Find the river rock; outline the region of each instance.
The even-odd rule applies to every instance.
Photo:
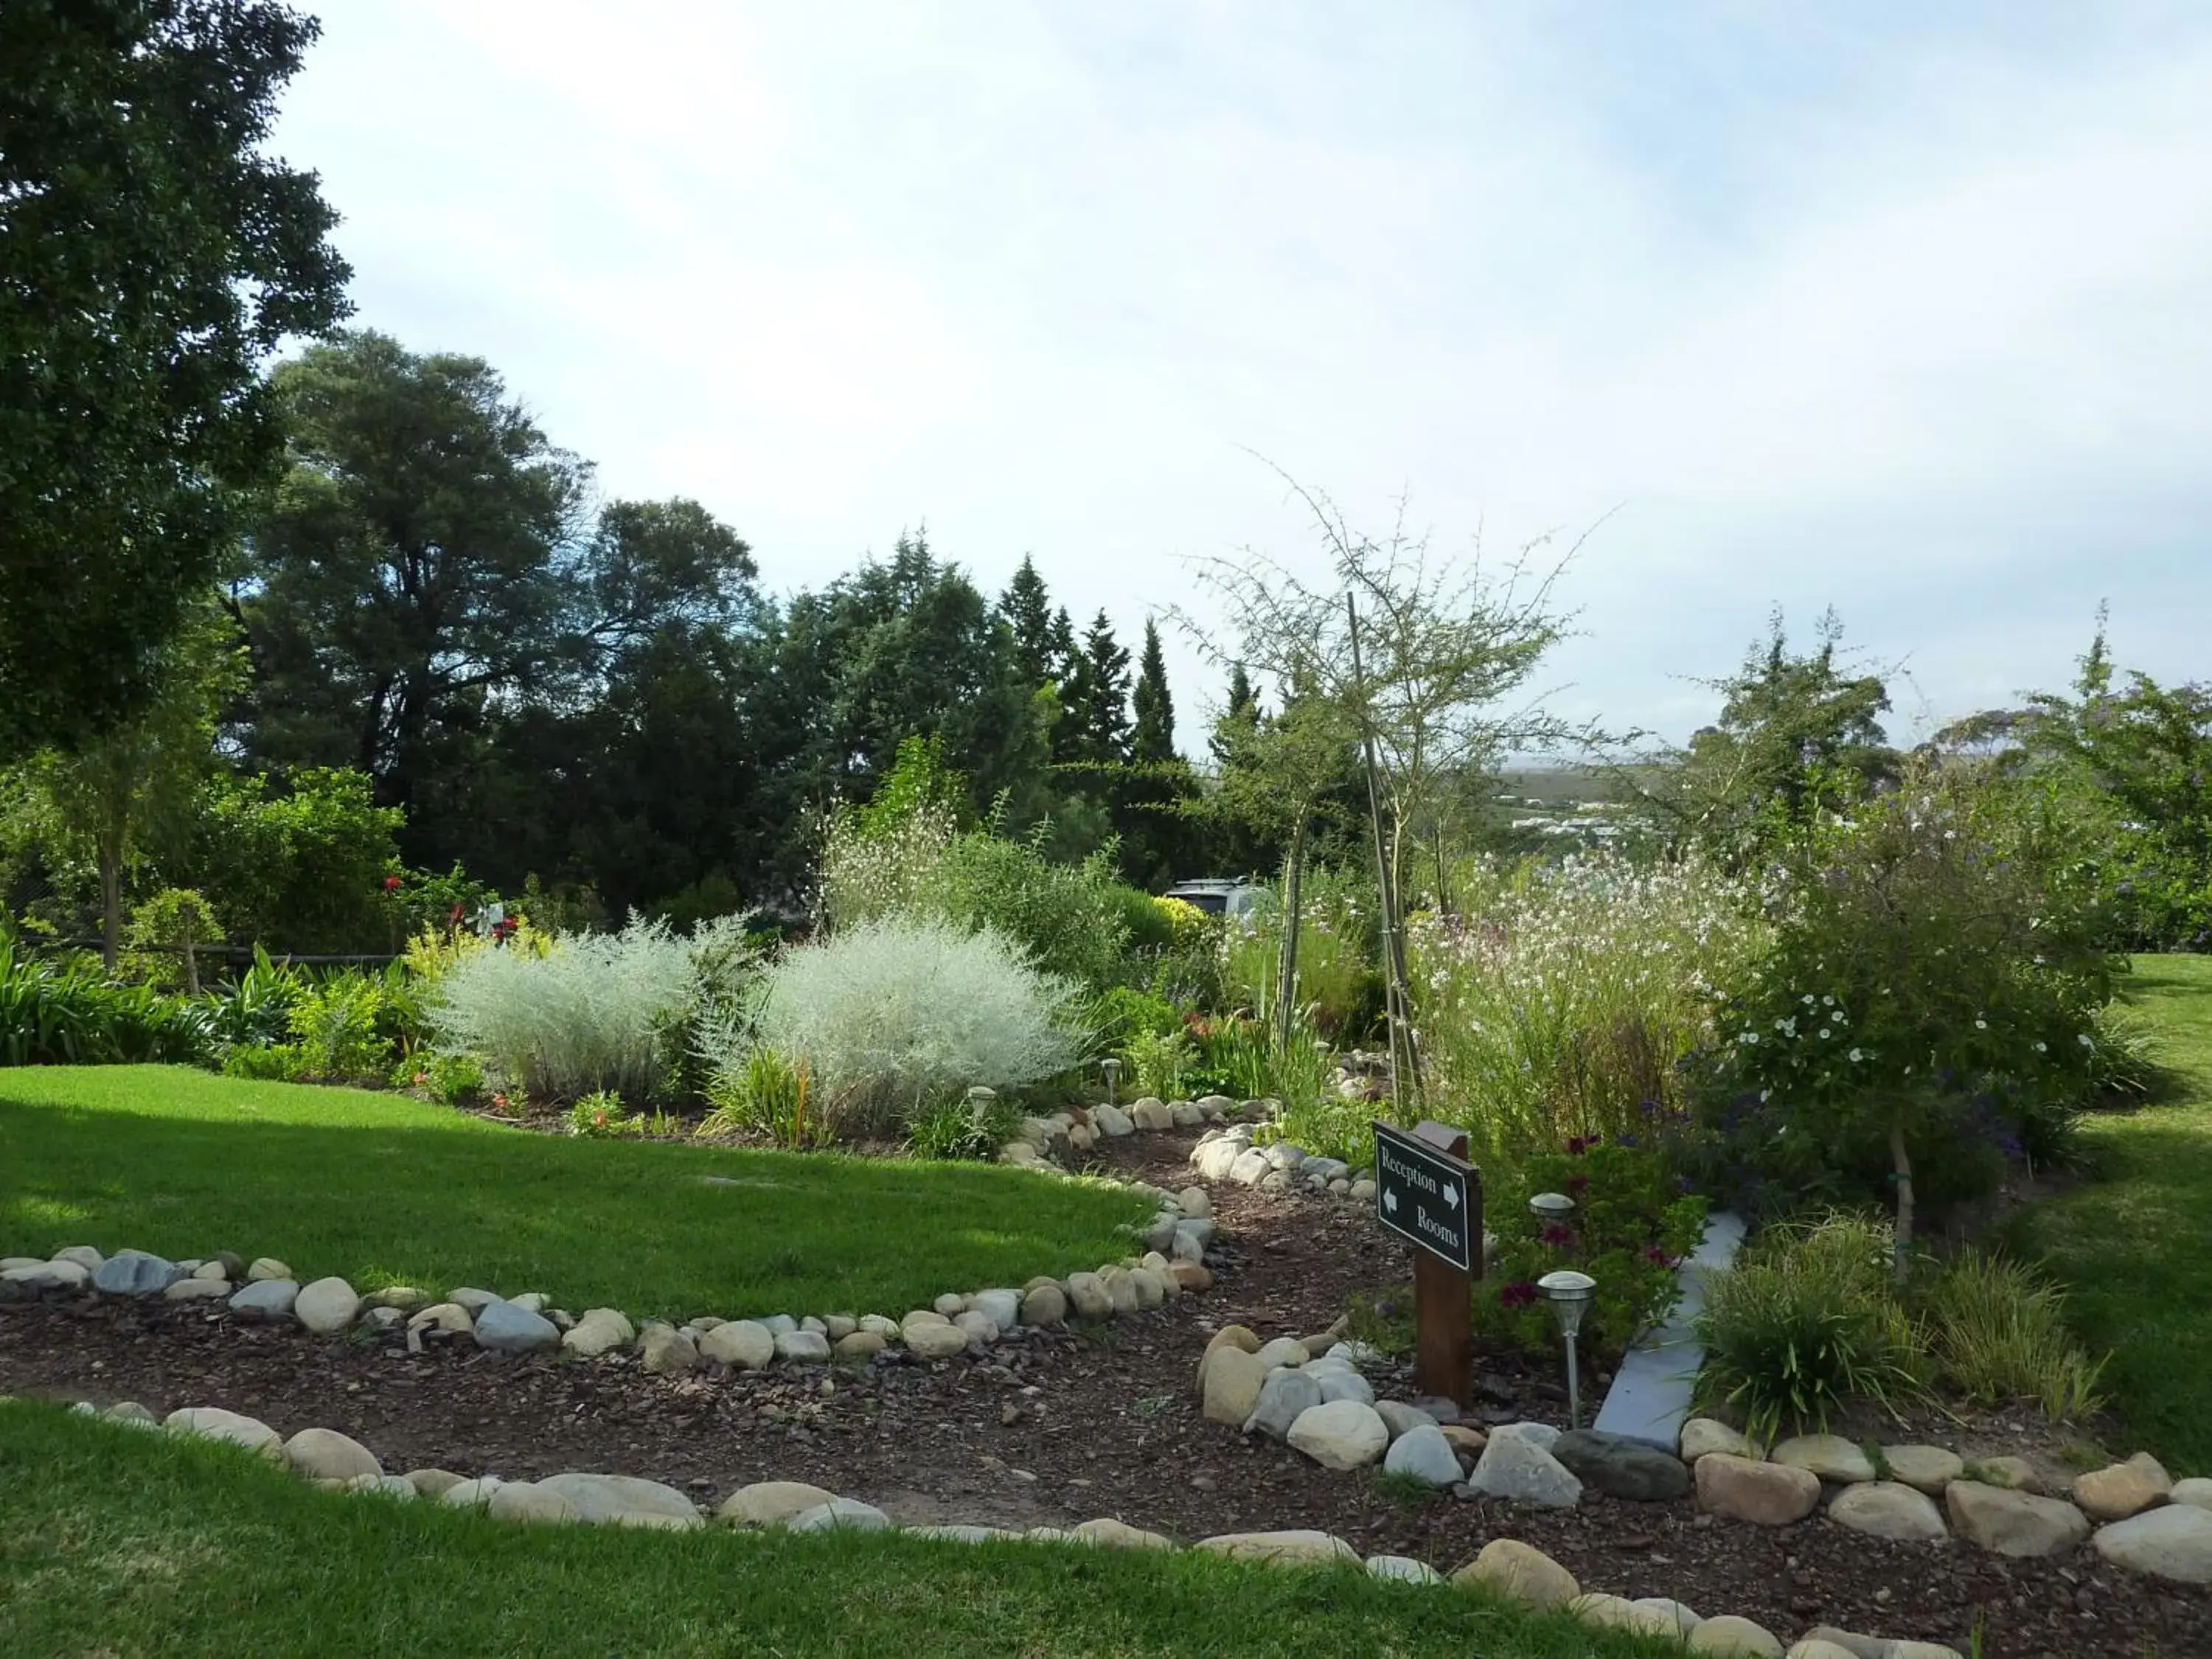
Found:
[[[1785,1650],[1780,1640],[1761,1625],[1737,1615],[1723,1615],[1705,1620],[1689,1636],[1686,1646],[1691,1652],[1734,1656],[1737,1659],[1779,1659]]]
[[[474,1322],[468,1310],[453,1303],[439,1303],[417,1310],[407,1318],[407,1328],[410,1333],[434,1329],[455,1334],[467,1334],[472,1330]]]
[[[162,1427],[168,1431],[227,1442],[279,1462],[283,1458],[283,1442],[272,1428],[257,1419],[218,1407],[186,1407],[173,1412],[163,1419]]]
[[[2105,1526],[2095,1534],[2094,1547],[2104,1559],[2129,1570],[2168,1580],[2197,1585],[2212,1585],[2212,1511],[2191,1504],[2170,1504]]]
[[[92,1287],[103,1294],[122,1297],[144,1297],[160,1295],[186,1275],[182,1269],[168,1260],[141,1251],[125,1249],[100,1264],[92,1274]]]
[[[1899,1541],[1944,1541],[1949,1534],[1936,1504],[1925,1492],[1899,1481],[1880,1481],[1853,1485],[1839,1494],[1829,1506],[1828,1518],[1854,1532]]]
[[[290,1319],[299,1291],[296,1282],[288,1279],[266,1279],[250,1282],[231,1296],[227,1305],[233,1316],[246,1322],[280,1322]]]
[[[1182,1190],[1177,1196],[1178,1206],[1184,1216],[1190,1218],[1210,1218],[1213,1212],[1210,1196],[1204,1188],[1193,1185]]]
[[[1200,1540],[1194,1547],[1212,1553],[1279,1566],[1328,1565],[1341,1562],[1359,1563],[1358,1553],[1344,1540],[1311,1528],[1222,1534]]]
[[[832,1502],[836,1494],[811,1484],[792,1481],[769,1481],[750,1484],[737,1490],[717,1510],[717,1518],[734,1526],[751,1528],[776,1527],[805,1510]]]
[[[1890,1478],[1938,1498],[1948,1486],[1963,1474],[1963,1461],[1955,1454],[1942,1447],[1914,1444],[1883,1447],[1883,1458],[1888,1467]]]
[[[905,1328],[905,1344],[916,1357],[925,1360],[947,1359],[966,1352],[970,1342],[969,1333],[950,1323],[935,1324],[911,1324]]]
[[[1675,1620],[1668,1614],[1615,1595],[1601,1592],[1586,1592],[1568,1603],[1567,1611],[1583,1623],[1603,1628],[1620,1629],[1640,1634],[1679,1639],[1680,1632]]]
[[[2172,1503],[2212,1510],[2212,1478],[2193,1477],[2176,1481],[2170,1495]]]
[[[1101,1319],[1111,1316],[1113,1310],[1112,1297],[1097,1273],[1081,1271],[1068,1276],[1064,1287],[1069,1303],[1077,1316],[1091,1319]]]
[[[1201,1364],[1203,1415],[1209,1420],[1240,1428],[1254,1414],[1269,1372],[1255,1354],[1233,1346],[1214,1348]]]
[[[1437,1425],[1437,1418],[1420,1407],[1401,1401],[1386,1400],[1375,1402],[1377,1412],[1383,1419],[1394,1441],[1419,1426]],[[1334,1339],[1325,1334],[1305,1339],[1305,1345],[1310,1352],[1316,1343],[1322,1345],[1319,1352],[1324,1353]]]
[[[1699,1507],[1714,1514],[1767,1526],[1788,1525],[1805,1519],[1817,1506],[1821,1491],[1820,1479],[1809,1470],[1796,1466],[1759,1462],[1723,1453],[1712,1453],[1701,1457],[1695,1466],[1694,1484]]]
[[[1389,1443],[1389,1431],[1372,1407],[1356,1401],[1332,1401],[1309,1408],[1292,1423],[1287,1437],[1289,1445],[1330,1469],[1343,1471],[1368,1467],[1382,1456]]]
[[[1455,1485],[1462,1477],[1457,1455],[1439,1425],[1431,1423],[1419,1425],[1397,1437],[1389,1445],[1383,1465],[1386,1473],[1414,1480],[1433,1489]]]
[[[459,1286],[451,1290],[445,1300],[464,1308],[473,1318],[484,1306],[503,1299],[493,1291],[473,1286]]]
[[[1844,1484],[1867,1482],[1875,1479],[1875,1465],[1860,1447],[1842,1437],[1828,1433],[1795,1437],[1776,1444],[1769,1456],[1774,1463],[1806,1469],[1822,1480]]]
[[[972,1310],[988,1318],[1001,1333],[1012,1330],[1020,1323],[1023,1292],[1011,1288],[994,1288],[976,1292]]]
[[[830,1531],[876,1531],[888,1529],[891,1524],[889,1518],[881,1510],[855,1499],[840,1497],[797,1513],[783,1523],[785,1529],[795,1533]]]
[[[382,1477],[382,1464],[364,1445],[336,1431],[317,1427],[301,1431],[283,1444],[283,1458],[295,1472],[307,1478],[349,1480],[362,1475]]]
[[[1468,1482],[1474,1493],[1550,1508],[1572,1508],[1579,1500],[1583,1485],[1576,1475],[1534,1440],[1503,1428],[1491,1434]]]
[[[581,1358],[595,1358],[629,1346],[635,1340],[635,1330],[628,1317],[617,1309],[599,1308],[588,1310],[561,1339],[562,1348]]]
[[[1685,1421],[1680,1434],[1680,1455],[1684,1463],[1693,1465],[1703,1456],[1716,1452],[1746,1458],[1755,1458],[1755,1452],[1745,1436],[1736,1430],[1714,1419],[1694,1417]]]
[[[73,1245],[55,1252],[52,1261],[72,1263],[83,1268],[88,1276],[95,1273],[103,1265],[106,1259],[96,1248],[88,1245]]]
[[[1691,1471],[1680,1459],[1658,1449],[1618,1435],[1584,1429],[1561,1435],[1550,1449],[1552,1456],[1589,1486],[1612,1497],[1633,1501],[1667,1501],[1687,1496],[1691,1486]]]
[[[1479,1585],[1500,1598],[1540,1610],[1565,1607],[1580,1595],[1580,1586],[1572,1573],[1535,1547],[1513,1539],[1495,1539],[1487,1543],[1475,1559],[1451,1575],[1454,1583]]]
[[[831,1357],[830,1344],[825,1335],[820,1333],[801,1329],[780,1335],[774,1339],[774,1348],[778,1358],[793,1364],[827,1364]],[[963,1319],[973,1316],[963,1315]]]
[[[855,1330],[838,1340],[833,1344],[834,1352],[846,1358],[869,1358],[884,1352],[888,1345],[884,1338],[871,1331]]]
[[[493,1520],[533,1524],[577,1524],[583,1517],[576,1504],[566,1494],[535,1482],[507,1482],[491,1492],[485,1510]]]
[[[1101,1105],[1091,1109],[1091,1114],[1092,1127],[1108,1138],[1122,1138],[1132,1133],[1135,1127],[1130,1116],[1116,1106]]]
[[[687,1376],[697,1369],[699,1357],[696,1343],[690,1335],[665,1323],[648,1322],[638,1338],[642,1367],[647,1374]]]
[[[768,1365],[776,1356],[778,1339],[759,1322],[750,1320],[733,1320],[718,1325],[697,1341],[702,1357],[730,1368],[745,1370],[757,1370]]]
[[[1303,1369],[1320,1386],[1324,1402],[1349,1401],[1372,1406],[1375,1400],[1374,1388],[1365,1376],[1348,1363],[1326,1358],[1310,1362]]]
[[[1318,1384],[1297,1370],[1285,1368],[1267,1373],[1252,1411],[1242,1425],[1245,1433],[1259,1432],[1277,1442],[1285,1441],[1292,1425],[1303,1413],[1323,1403]]]
[[[1945,1492],[1945,1504],[1957,1534],[1980,1547],[2008,1556],[2027,1558],[2051,1557],[2069,1552],[2090,1534],[2089,1522],[2071,1504],[1963,1480],[1953,1483]]]
[[[369,1292],[364,1298],[365,1304],[370,1307],[384,1307],[395,1309],[405,1315],[429,1304],[430,1299],[427,1292],[415,1286],[393,1284]]]
[[[683,1493],[659,1482],[634,1477],[584,1473],[555,1474],[537,1483],[542,1487],[560,1493],[576,1507],[580,1519],[595,1524],[623,1520],[637,1515],[654,1516],[678,1525],[697,1526],[703,1523],[696,1506]]]
[[[312,1282],[300,1290],[293,1309],[294,1316],[312,1333],[326,1335],[339,1334],[349,1328],[360,1312],[362,1299],[345,1279],[331,1275]]]
[[[1061,1325],[1066,1318],[1068,1304],[1066,1294],[1057,1284],[1048,1284],[1030,1288],[1023,1295],[1020,1311],[1020,1322],[1028,1326],[1050,1327]]]
[[[227,1279],[204,1279],[195,1276],[180,1279],[170,1285],[163,1293],[164,1300],[177,1302],[193,1302],[227,1299],[233,1292],[233,1286]]]
[[[458,1480],[439,1491],[435,1501],[446,1507],[483,1509],[487,1507],[492,1497],[507,1483],[499,1476],[487,1475],[471,1479]]]
[[[1404,1556],[1383,1554],[1368,1558],[1364,1565],[1368,1575],[1379,1580],[1429,1585],[1442,1582],[1441,1576],[1425,1563]]]
[[[1304,1365],[1310,1357],[1302,1341],[1295,1338],[1280,1337],[1264,1343],[1258,1352],[1258,1358],[1271,1370],[1278,1367]]]
[[[2027,1458],[2007,1455],[1976,1460],[1964,1472],[1978,1483],[2003,1489],[2044,1494],[2046,1489],[2040,1471]]]
[[[2148,1453],[2139,1453],[2124,1462],[2081,1474],[2073,1484],[2072,1500],[2094,1521],[2117,1522],[2167,1500],[2173,1483],[2163,1466]]]
[[[1070,1530],[1076,1538],[1101,1547],[1121,1549],[1169,1550],[1174,1547],[1170,1540],[1162,1534],[1133,1527],[1114,1517],[1098,1517],[1081,1522]]]
[[[1174,1127],[1173,1115],[1165,1103],[1149,1097],[1133,1103],[1128,1113],[1129,1119],[1135,1128],[1146,1131],[1164,1131]]]
[[[495,1301],[483,1307],[475,1316],[474,1336],[478,1346],[507,1354],[514,1355],[548,1351],[560,1346],[562,1333],[550,1320],[513,1302]]]

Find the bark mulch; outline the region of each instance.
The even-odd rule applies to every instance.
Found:
[[[216,1404],[258,1416],[284,1434],[319,1425],[354,1435],[396,1471],[428,1465],[521,1480],[582,1468],[658,1478],[712,1501],[754,1480],[803,1480],[876,1504],[901,1522],[1062,1526],[1103,1514],[1188,1539],[1233,1530],[1312,1527],[1345,1536],[1364,1553],[1403,1553],[1449,1572],[1496,1536],[1522,1538],[1564,1563],[1591,1589],[1677,1598],[1702,1613],[1748,1615],[1790,1640],[1814,1624],[1966,1646],[1978,1621],[1989,1659],[2136,1659],[2212,1655],[2212,1589],[2180,1588],[2120,1572],[2085,1551],[2061,1562],[2013,1561],[1961,1545],[1912,1547],[1856,1535],[1821,1519],[1772,1531],[1698,1515],[1689,1502],[1641,1505],[1591,1495],[1574,1511],[1545,1512],[1444,1496],[1409,1502],[1367,1476],[1327,1473],[1286,1448],[1243,1438],[1200,1417],[1191,1382],[1208,1336],[1233,1320],[1267,1337],[1323,1329],[1354,1296],[1408,1280],[1406,1253],[1351,1203],[1207,1184],[1223,1226],[1213,1291],[1098,1329],[1030,1334],[983,1358],[666,1378],[643,1376],[633,1360],[503,1359],[461,1341],[409,1356],[398,1341],[318,1339],[296,1329],[242,1326],[199,1308],[88,1301],[0,1306],[0,1391],[171,1408]],[[1500,1361],[1485,1366],[1475,1420],[1559,1419],[1563,1393],[1551,1370]],[[1189,1183],[1187,1136],[1146,1135],[1112,1145],[1101,1159],[1176,1189]]]

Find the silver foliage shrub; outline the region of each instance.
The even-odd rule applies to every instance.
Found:
[[[701,1048],[719,1078],[732,1078],[757,1044],[806,1068],[818,1109],[832,1132],[845,1133],[902,1125],[915,1112],[970,1086],[1016,1087],[1064,1070],[1078,1058],[1080,1046],[1072,1023],[1079,993],[1072,983],[1037,971],[1015,945],[990,929],[973,931],[936,917],[892,915],[861,921],[817,943],[789,951],[763,973],[748,1025],[717,1020],[702,1033]]]
[[[738,999],[752,960],[738,916],[708,924],[692,939],[677,938],[665,923],[635,918],[618,933],[562,935],[543,957],[509,949],[489,949],[465,957],[439,981],[428,1018],[442,1048],[476,1058],[494,1080],[548,1101],[574,1098],[599,1091],[612,1091],[635,1104],[662,1091],[691,1016],[704,1006],[724,1006]]]

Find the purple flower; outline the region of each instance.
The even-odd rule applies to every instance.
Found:
[[[1509,1310],[1526,1308],[1533,1305],[1540,1299],[1540,1292],[1536,1285],[1528,1281],[1518,1281],[1504,1285],[1499,1293],[1502,1305]]]
[[[1541,1242],[1546,1245],[1555,1248],[1565,1248],[1574,1242],[1574,1235],[1571,1228],[1561,1224],[1555,1223],[1546,1226],[1542,1231],[1540,1237]]]

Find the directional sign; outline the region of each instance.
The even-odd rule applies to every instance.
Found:
[[[1472,1271],[1473,1205],[1470,1201],[1472,1172],[1468,1164],[1387,1125],[1374,1123],[1377,1217],[1384,1227],[1465,1273]]]

